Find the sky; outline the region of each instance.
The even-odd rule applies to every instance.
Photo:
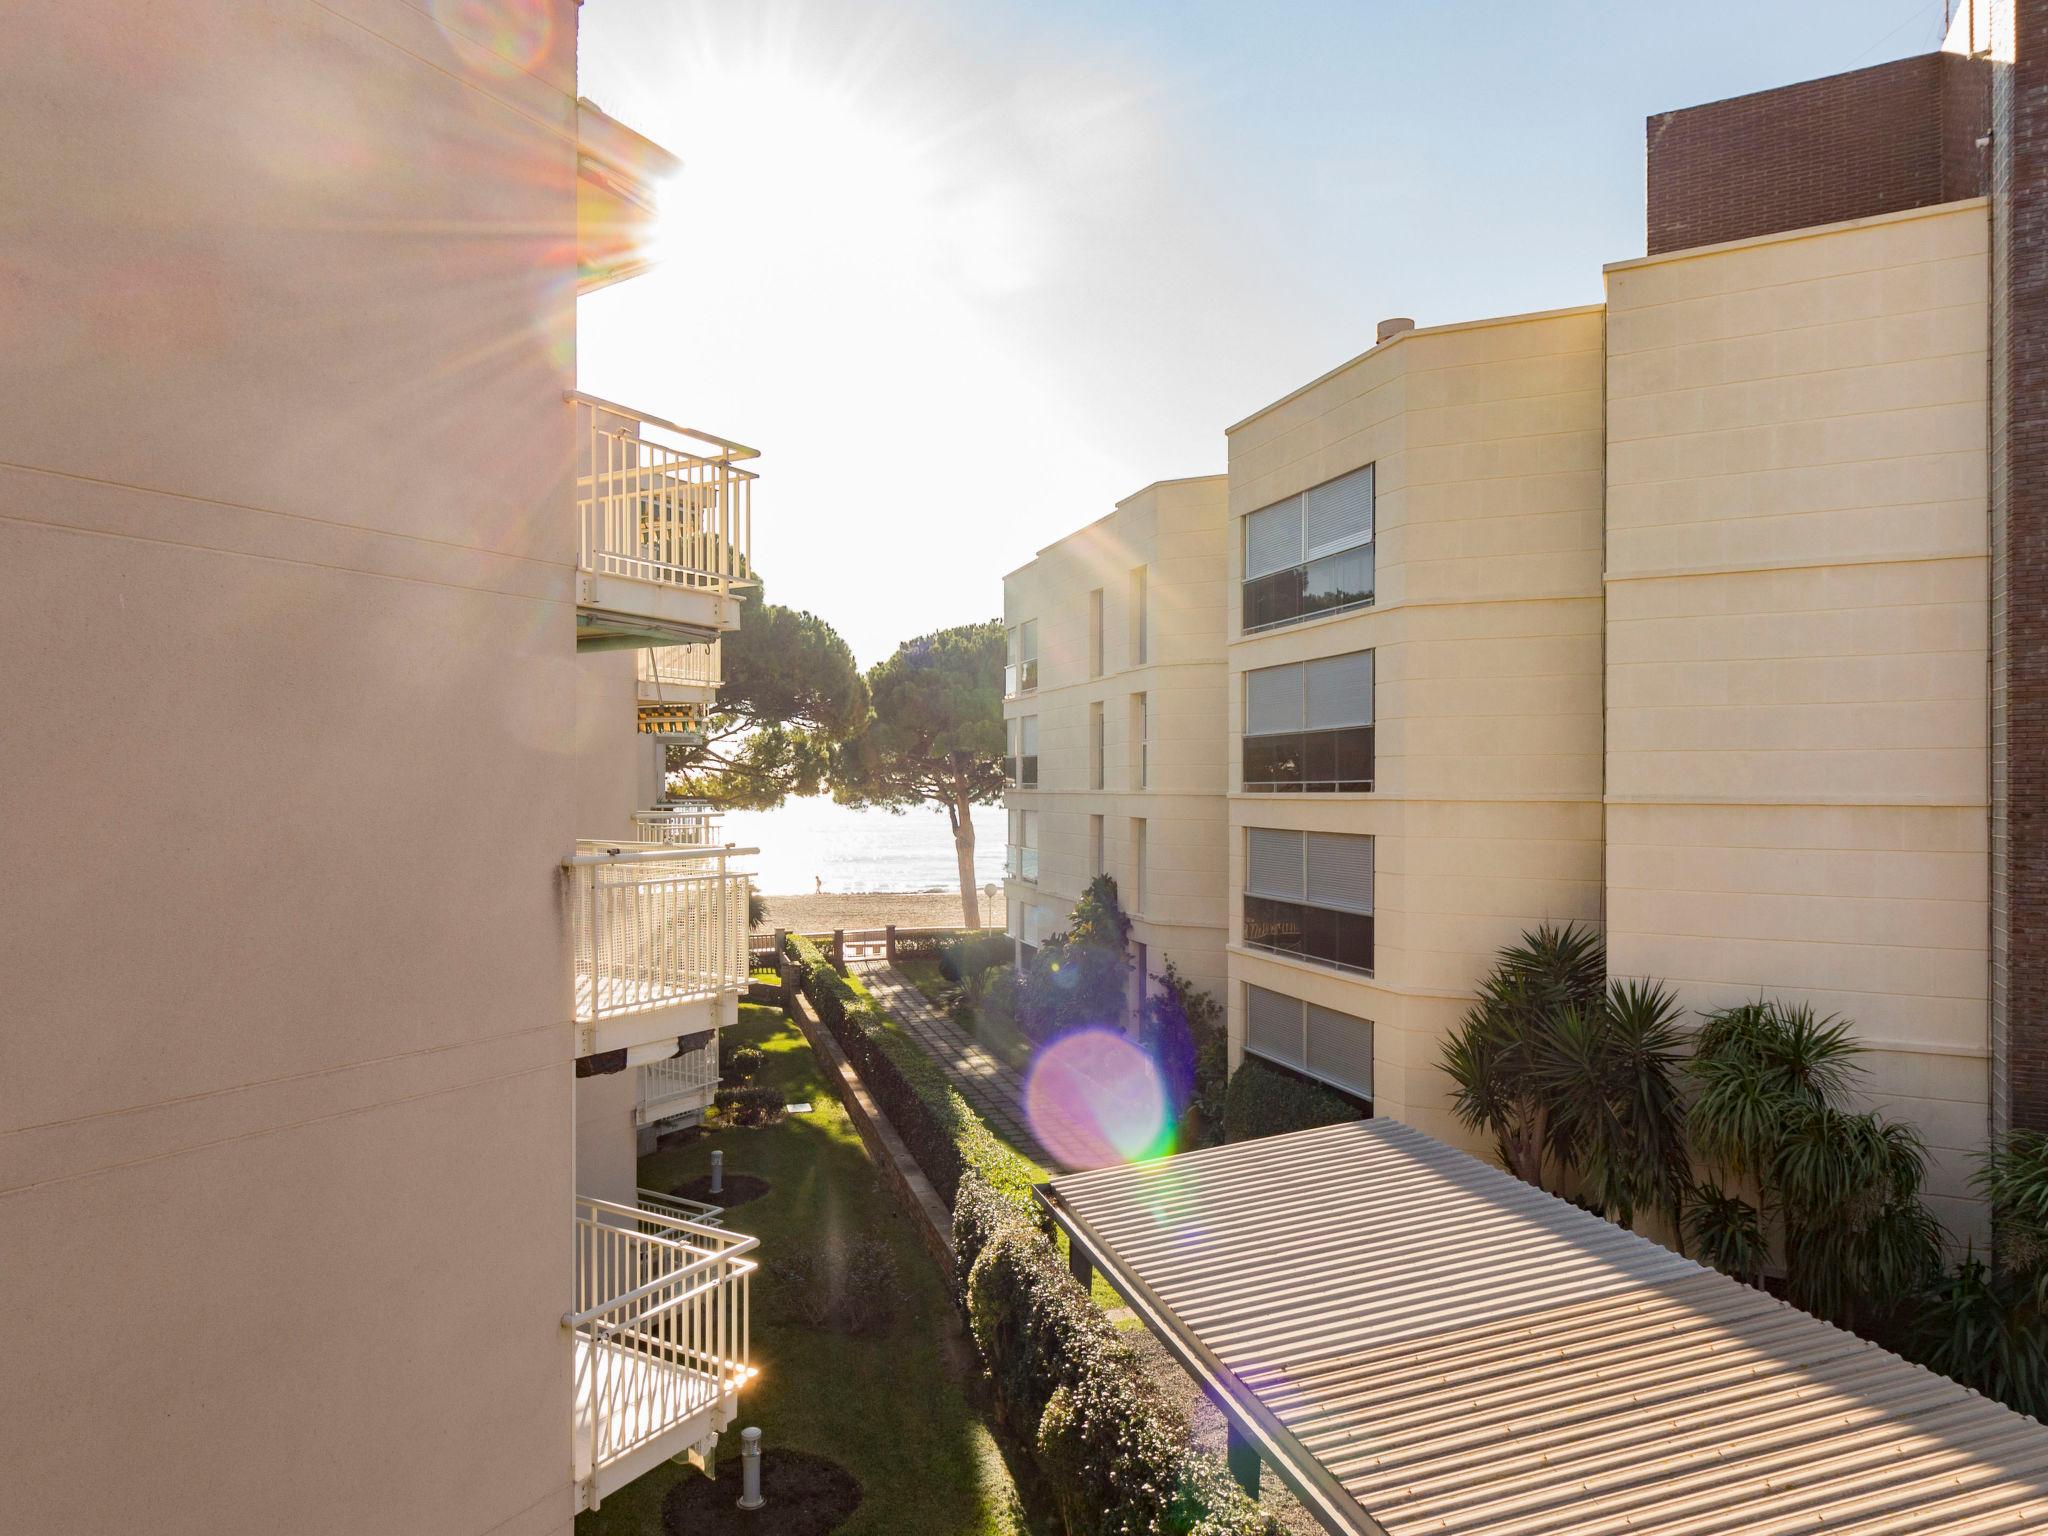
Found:
[[[915,634],[1001,614],[1001,576],[1152,481],[1224,470],[1224,428],[1368,348],[1378,319],[1402,314],[1427,325],[1598,301],[1602,263],[1643,254],[1643,119],[1646,115],[1936,49],[1943,0],[1633,0],[1355,0],[1345,3],[782,0],[587,0],[580,17],[582,94],[679,155],[654,272],[580,300],[579,387],[759,448],[753,551],[771,600],[820,613],[870,666]]]

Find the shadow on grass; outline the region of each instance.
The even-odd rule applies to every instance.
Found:
[[[731,1228],[758,1236],[764,1269],[752,1281],[752,1358],[761,1375],[745,1395],[728,1441],[746,1424],[762,1427],[765,1463],[780,1446],[837,1460],[859,1479],[867,1496],[839,1531],[852,1536],[1027,1536],[1009,1468],[971,1397],[971,1349],[939,1273],[861,1142],[798,1028],[773,1009],[743,1006],[734,1039],[764,1051],[763,1080],[816,1110],[761,1128],[721,1130],[656,1152],[640,1162],[642,1183],[665,1189],[708,1171],[710,1151],[723,1150],[726,1170],[768,1179],[772,1192],[733,1214]],[[896,1320],[885,1333],[854,1337],[797,1324],[767,1268],[777,1256],[869,1234],[885,1238],[895,1255],[901,1290]],[[660,1506],[671,1485],[702,1474],[665,1465],[607,1499],[601,1510],[578,1517],[578,1536],[654,1536],[663,1531]]]

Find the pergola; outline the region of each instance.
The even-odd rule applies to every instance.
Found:
[[[1397,1122],[1375,1119],[1062,1176],[1038,1188],[1081,1268],[1095,1266],[1226,1413],[1234,1469],[1253,1484],[1263,1461],[1336,1536],[1905,1536],[2011,1536],[2048,1531],[2048,1429],[1970,1390],[1530,1186]]]

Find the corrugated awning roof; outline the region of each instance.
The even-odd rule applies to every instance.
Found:
[[[1330,1530],[1353,1536],[1764,1536],[1825,1531],[1833,1536],[2011,1536],[2048,1531],[2048,1429],[1976,1393],[1540,1191],[1400,1123],[1376,1119],[1059,1177],[1040,1191],[1069,1233]]]

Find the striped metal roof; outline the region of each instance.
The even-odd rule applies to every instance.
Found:
[[[1557,1199],[1397,1122],[1376,1119],[1059,1177],[1040,1189],[1058,1219],[1329,1530],[1351,1536],[1758,1536],[1820,1532],[1836,1536],[2004,1536],[2048,1532],[2048,1429],[1961,1386]]]

